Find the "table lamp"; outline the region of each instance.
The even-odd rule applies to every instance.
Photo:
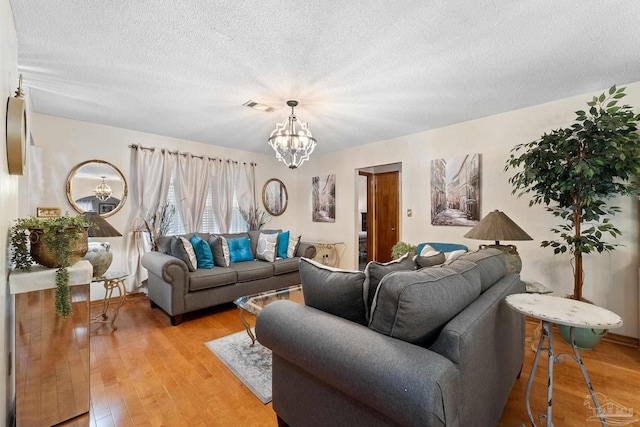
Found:
[[[113,259],[113,255],[110,251],[110,243],[106,242],[95,242],[90,240],[88,246],[88,251],[83,259],[88,260],[93,266],[93,277],[98,278],[103,276],[111,264]],[[96,212],[84,212],[83,215],[86,220],[92,222],[94,225],[88,228],[87,234],[89,238],[100,237],[117,237],[123,235],[107,222],[101,215]]]
[[[520,273],[522,266],[522,262],[515,245],[500,245],[501,240],[517,241],[534,240],[504,213],[498,210],[495,210],[486,216],[475,226],[463,236],[467,238],[479,240],[492,240],[496,243],[492,245],[480,245],[480,249],[495,248],[502,250],[506,254],[507,272],[511,272]]]

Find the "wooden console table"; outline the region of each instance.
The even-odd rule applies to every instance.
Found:
[[[92,279],[93,266],[83,259],[69,268],[72,299],[72,314],[65,319],[55,313],[55,270],[35,265],[30,272],[14,270],[9,275],[10,292],[15,295],[15,326],[16,426],[51,426],[73,419],[78,422],[72,425],[89,425],[89,403],[90,397],[89,370],[89,284]]]

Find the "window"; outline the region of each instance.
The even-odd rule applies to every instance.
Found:
[[[213,201],[210,191],[208,192],[207,199],[205,203],[205,209],[203,213],[202,224],[200,232],[216,233],[220,233],[220,229],[214,214]],[[229,233],[239,233],[248,231],[248,224],[241,215],[237,199],[234,193],[232,212],[232,219]],[[184,223],[177,208],[176,207],[175,221],[172,222],[172,226],[169,235],[174,235],[185,234]],[[177,207],[178,203],[175,191],[173,177],[172,177],[168,191],[167,202],[172,204]]]

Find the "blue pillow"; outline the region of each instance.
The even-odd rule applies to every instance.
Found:
[[[250,247],[250,241],[248,237],[240,237],[242,238],[227,239],[228,247],[229,248],[230,262],[232,263],[244,261],[252,261],[253,258]]]
[[[213,256],[209,244],[197,235],[193,234],[190,240],[195,252],[197,261],[197,268],[210,269],[214,267]]]
[[[289,240],[290,233],[291,232],[287,231],[286,232],[282,232],[278,234],[277,249],[277,257],[284,258],[282,259],[287,258],[287,252]]]

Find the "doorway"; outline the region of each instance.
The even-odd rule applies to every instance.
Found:
[[[392,259],[391,248],[399,240],[400,232],[399,228],[400,222],[400,183],[401,163],[382,165],[357,170],[357,215],[358,224],[357,233],[359,269],[363,269],[369,261],[387,262]]]

